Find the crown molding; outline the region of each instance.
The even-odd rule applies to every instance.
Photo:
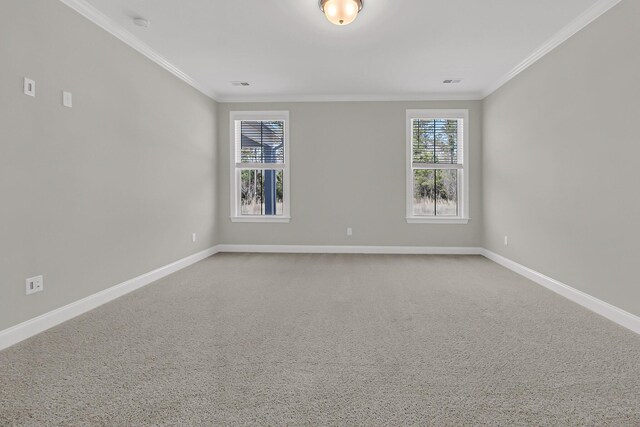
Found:
[[[156,51],[118,24],[99,11],[85,0],[59,0],[64,4],[117,38],[154,62],[175,76],[205,95],[215,100],[216,94],[194,79],[186,73],[174,65]]]
[[[224,103],[253,103],[286,102],[337,102],[390,101],[459,101],[480,100],[484,97],[481,92],[456,93],[399,94],[371,95],[337,95],[333,94],[325,95],[268,95],[264,96],[254,95],[224,95],[218,94],[208,89],[202,84],[174,65],[152,48],[134,35],[105,15],[85,0],[59,0],[64,4],[162,67],[197,90],[216,101]]]
[[[463,101],[482,100],[491,94],[602,15],[618,4],[622,0],[600,0],[580,15],[533,52],[503,77],[485,90],[478,92],[454,93],[431,93],[410,95],[406,94],[341,95],[296,95],[282,96],[268,95],[264,96],[254,95],[225,95],[217,94],[181,70],[145,43],[84,0],[59,0],[64,4],[77,12],[174,75],[207,96],[219,102],[226,103],[311,102],[360,102],[391,101]]]
[[[507,74],[484,91],[481,98],[486,98],[498,89],[560,45],[619,3],[622,0],[600,0],[584,12],[549,39],[541,46],[533,52]]]
[[[449,93],[417,94],[413,95],[405,94],[365,95],[302,95],[276,96],[269,95],[265,96],[252,96],[218,95],[217,101],[223,103],[268,103],[291,102],[369,102],[392,101],[465,101],[480,100],[484,98],[481,92],[467,92],[463,93]]]

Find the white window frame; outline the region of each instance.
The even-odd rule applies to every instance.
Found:
[[[406,110],[406,222],[411,223],[444,224],[467,224],[469,220],[469,117],[469,111],[465,109],[420,109],[420,110]],[[412,123],[413,119],[462,119],[464,125],[457,131],[462,133],[462,146],[458,145],[458,157],[463,162],[457,165],[430,165],[429,169],[459,169],[460,173],[458,181],[458,216],[439,217],[435,216],[418,216],[413,214],[413,175],[412,152]]]
[[[231,111],[229,131],[230,135],[230,217],[232,222],[273,223],[290,223],[290,218],[290,149],[289,126],[289,111]],[[277,121],[284,121],[284,132],[285,146],[284,148],[284,164],[252,164],[242,165],[236,162],[236,121],[267,121],[271,120]],[[283,170],[283,215],[242,215],[241,211],[239,190],[240,186],[240,170],[248,168],[255,169],[278,169]]]

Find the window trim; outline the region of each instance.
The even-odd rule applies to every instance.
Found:
[[[289,111],[230,111],[229,115],[230,119],[229,133],[230,137],[230,218],[231,222],[244,223],[289,223],[291,218],[290,213],[290,149],[289,126]],[[280,166],[273,167],[268,169],[281,169],[284,171],[283,182],[283,215],[242,215],[240,207],[240,198],[237,189],[238,189],[240,176],[235,157],[236,153],[236,133],[235,122],[241,120],[265,120],[284,121],[284,136],[285,142],[284,163],[284,167]],[[265,164],[256,164],[255,169],[265,169]]]
[[[406,222],[412,224],[468,224],[469,218],[469,109],[407,109],[406,115]],[[413,214],[413,196],[412,133],[412,119],[463,119],[463,125],[462,129],[463,137],[462,152],[457,154],[462,156],[462,166],[451,165],[452,167],[443,166],[444,170],[458,168],[463,176],[459,183],[458,199],[459,207],[459,215],[454,217],[418,216]]]

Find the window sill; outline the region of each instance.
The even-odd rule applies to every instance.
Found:
[[[290,223],[291,217],[285,216],[230,216],[231,222],[238,223]]]
[[[470,218],[447,218],[425,217],[407,217],[406,219],[407,223],[412,224],[468,224]]]

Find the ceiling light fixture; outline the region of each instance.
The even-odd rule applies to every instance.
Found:
[[[328,20],[335,25],[347,25],[354,21],[363,7],[363,0],[320,0],[320,7]]]

